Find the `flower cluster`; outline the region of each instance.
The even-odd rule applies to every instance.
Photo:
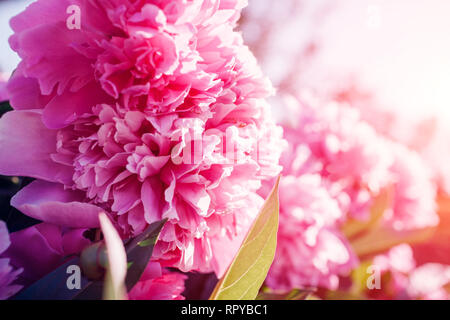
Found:
[[[289,164],[295,174],[301,174],[305,172],[316,172],[324,178],[331,195],[339,201],[342,211],[356,218],[367,218],[368,210],[372,201],[371,195],[378,193],[392,179],[389,169],[393,162],[393,158],[387,150],[385,143],[368,124],[360,120],[357,110],[336,103],[320,102],[308,97],[299,99],[287,98],[290,104],[295,103],[298,115],[292,122],[285,125],[285,136],[289,143],[291,151],[283,157],[282,163],[285,169]]]
[[[22,60],[7,83],[0,74],[0,102],[8,100],[13,110],[8,112],[8,103],[2,104],[0,123],[0,175],[15,187],[4,194],[12,206],[7,223],[19,231],[9,234],[4,223],[0,221],[0,300],[30,294],[47,274],[57,277],[67,262],[76,261],[89,281],[112,281],[103,296],[141,300],[178,300],[209,296],[218,280],[230,269],[232,273],[250,262],[249,270],[243,270],[239,282],[253,282],[252,275],[268,269],[262,296],[287,296],[297,292],[310,292],[319,298],[409,299],[449,299],[450,268],[448,262],[450,198],[445,198],[450,186],[444,148],[447,135],[432,120],[419,125],[420,135],[396,128],[399,118],[375,109],[374,100],[353,88],[333,84],[331,73],[321,89],[311,84],[324,76],[317,53],[321,22],[331,10],[326,1],[317,4],[288,0],[275,11],[270,0],[254,3],[244,18],[243,30],[276,85],[278,95],[264,74],[237,29],[246,0],[37,0],[11,20],[10,46]],[[277,239],[274,261],[269,267],[269,246],[264,246],[264,257],[253,247]],[[376,289],[362,283],[369,277],[366,267],[379,272]],[[283,46],[293,30],[303,29],[295,45]],[[264,206],[263,214],[254,222],[276,179],[278,187]],[[251,250],[264,267],[245,257],[244,250]],[[218,294],[242,289],[232,285],[213,291]],[[279,226],[277,235],[273,223],[279,206]],[[14,219],[27,219],[27,223],[15,226]]]
[[[109,213],[124,237],[140,234],[149,223],[168,218],[154,253],[154,259],[165,265],[183,270],[214,271],[220,276],[226,269],[262,203],[262,199],[256,193],[263,181],[279,174],[278,159],[280,152],[271,148],[282,141],[281,129],[273,125],[265,99],[271,92],[271,87],[258,68],[254,58],[234,28],[245,1],[221,1],[209,0],[187,1],[74,1],[80,7],[83,20],[80,29],[72,30],[65,27],[67,1],[36,1],[10,22],[15,32],[10,41],[11,46],[23,59],[8,85],[13,111],[1,119],[0,129],[2,134],[1,151],[10,154],[13,147],[21,160],[2,155],[1,173],[32,176],[38,179],[14,197],[12,204],[26,214],[44,221],[68,227],[97,227],[97,212],[104,210]],[[216,253],[223,247],[229,248],[226,252]],[[41,19],[44,12],[50,19]]]
[[[417,152],[415,152],[398,143],[390,143],[390,148],[395,160],[390,168],[392,175],[393,197],[391,206],[384,215],[385,221],[395,229],[400,231],[405,230],[417,229],[435,226],[439,223],[439,218],[436,212],[436,198],[437,192],[435,184],[433,182],[433,177],[431,172]]]
[[[450,297],[448,292],[444,287],[450,283],[450,266],[436,263],[426,263],[417,267],[412,248],[408,245],[402,244],[392,248],[385,254],[379,255],[374,258],[374,264],[379,270],[384,278],[391,276],[392,280],[389,284],[389,290],[382,290],[383,296],[377,298],[394,299],[410,299],[443,300],[448,300]],[[391,296],[384,296],[389,293]]]
[[[317,174],[304,174],[300,176],[290,175],[284,176],[280,184],[280,225],[278,233],[278,241],[276,255],[266,282],[269,287],[276,290],[288,291],[295,288],[309,288],[320,287],[334,289],[338,287],[340,274],[346,274],[356,265],[357,259],[351,250],[349,244],[336,227],[336,223],[342,216],[342,212],[339,207],[338,202],[331,197],[328,191],[322,184],[321,176]]]
[[[358,110],[338,103],[324,103],[310,97],[300,98],[286,97],[283,105],[290,117],[283,120],[285,134],[289,147],[282,155],[281,161],[284,177],[280,186],[280,226],[278,240],[277,254],[267,280],[268,287],[279,290],[288,290],[296,288],[321,287],[331,289],[339,288],[339,275],[347,275],[358,264],[358,260],[347,238],[339,230],[349,220],[368,221],[371,217],[371,209],[376,203],[376,197],[385,189],[390,191],[391,201],[388,207],[381,212],[383,224],[387,227],[399,231],[413,230],[436,225],[439,221],[435,206],[436,191],[427,168],[416,153],[379,135],[369,124],[361,120]]]

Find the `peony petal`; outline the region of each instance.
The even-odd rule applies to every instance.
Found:
[[[70,230],[65,233],[62,238],[62,246],[63,252],[67,255],[77,254],[80,252],[92,242],[86,238],[84,238],[83,234],[88,229],[76,229]]]
[[[36,180],[18,192],[11,200],[11,205],[27,215],[36,219],[62,226],[77,228],[94,228],[99,226],[97,218],[102,209],[92,204],[84,203],[83,193],[64,189],[63,185],[40,180]]]
[[[150,224],[161,219],[162,211],[162,205],[161,200],[163,197],[163,188],[162,184],[157,178],[151,178],[144,181],[141,191],[141,196],[142,202],[145,212],[145,219],[148,224]]]
[[[194,208],[199,215],[204,216],[208,216],[208,209],[210,205],[211,199],[207,191],[203,188],[193,184],[192,185],[188,184],[179,184],[177,187],[177,193],[189,204]]]
[[[56,131],[46,129],[41,120],[41,112],[32,110],[28,111],[12,111],[5,114],[0,120],[0,174],[14,176],[14,175],[27,176],[54,182],[67,183],[71,181],[72,173],[70,167],[55,163],[51,160],[50,155],[56,152]]]
[[[262,208],[263,199],[255,195],[248,200],[253,204],[244,210],[237,210],[236,233],[231,237],[222,234],[218,234],[211,238],[211,249],[213,253],[212,266],[216,276],[220,279],[225,273],[235,257],[241,246],[258,213],[259,208]]]
[[[11,264],[18,268],[23,268],[24,270],[19,277],[18,283],[25,285],[29,285],[62,264],[68,255],[80,253],[79,252],[91,242],[82,236],[85,229],[68,229],[46,223],[41,223],[23,230],[15,232],[11,234],[11,245],[4,255],[11,260]],[[70,244],[66,243],[70,241]]]
[[[9,247],[10,243],[9,235],[6,224],[2,221],[0,221],[0,254],[2,253]]]
[[[91,112],[92,107],[101,103],[106,103],[110,101],[106,94],[102,90],[100,87],[93,82],[91,82],[76,92],[67,92],[62,95],[56,95],[45,107],[43,113],[43,121],[46,126],[51,129],[60,129],[70,124],[82,115]]]
[[[42,109],[50,100],[53,96],[51,95],[45,96],[41,94],[39,85],[38,81],[34,78],[26,77],[23,73],[23,62],[19,64],[19,65],[11,77],[6,87],[8,92],[10,103],[13,108],[17,110],[38,109]]]
[[[11,264],[15,266],[25,268],[19,278],[19,282],[26,285],[31,283],[48,273],[53,267],[57,266],[61,259],[62,252],[56,250],[51,246],[46,238],[54,232],[57,233],[58,229],[55,225],[52,229],[47,229],[50,233],[42,234],[37,225],[20,231],[15,232],[10,235],[11,239],[11,245],[5,253],[5,256],[11,260]]]

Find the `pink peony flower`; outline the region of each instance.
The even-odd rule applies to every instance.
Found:
[[[0,121],[0,174],[30,176],[38,179],[19,192],[12,200],[13,205],[24,213],[46,222],[73,228],[98,227],[98,212],[107,211],[124,238],[140,233],[149,223],[168,218],[154,251],[154,259],[163,265],[189,271],[215,272],[219,276],[226,270],[263,202],[256,192],[263,181],[275,177],[281,170],[278,161],[283,145],[282,130],[273,123],[265,99],[273,90],[263,77],[252,54],[243,44],[240,34],[232,31],[245,1],[198,0],[194,1],[70,1],[80,6],[82,19],[81,29],[65,28],[67,1],[36,1],[11,21],[15,33],[10,40],[11,46],[21,55],[22,61],[8,85],[14,111],[6,114]]]
[[[372,196],[377,193],[390,182],[392,178],[389,170],[393,162],[393,157],[385,143],[368,124],[360,120],[358,112],[352,108],[333,103],[318,101],[308,97],[303,100],[293,99],[288,100],[286,106],[297,109],[297,116],[289,121],[284,120],[285,135],[290,145],[290,151],[283,155],[282,166],[287,166],[297,175],[306,172],[318,172],[327,182],[331,195],[337,199],[343,211],[354,217],[361,219],[367,218],[372,201]]]
[[[392,206],[385,212],[384,217],[385,222],[396,230],[401,231],[436,226],[439,222],[439,217],[436,211],[436,189],[431,172],[422,159],[417,153],[400,144],[391,143],[391,150],[395,158],[392,166],[390,170],[393,176],[393,193]]]
[[[184,282],[188,277],[178,272],[171,272],[161,267],[159,263],[151,262],[147,265],[146,269],[138,282],[129,293],[129,300],[184,300],[184,297],[181,295],[184,290]]]
[[[21,285],[14,284],[17,277],[22,271],[22,269],[14,268],[10,263],[10,259],[1,257],[0,260],[0,300],[5,300],[17,293],[22,287]],[[6,224],[2,221],[0,221],[0,255],[3,255],[4,251],[10,246],[10,241]]]
[[[284,176],[280,184],[280,225],[278,233],[278,244],[275,258],[265,283],[272,289],[286,291],[296,288],[321,287],[332,289],[336,289],[339,283],[338,275],[347,273],[356,265],[356,259],[346,239],[341,235],[335,226],[336,221],[341,218],[342,214],[338,204],[323,186],[320,174],[304,174],[298,177],[292,176]]]
[[[374,128],[360,118],[358,110],[342,104],[325,103],[306,96],[303,100],[288,98],[283,106],[289,110],[297,110],[295,119],[283,120],[286,139],[290,145],[290,150],[282,155],[281,164],[298,175],[315,171],[322,176],[331,195],[338,200],[341,208],[350,217],[358,219],[367,219],[375,196],[384,188],[392,189],[392,205],[384,214],[384,219],[387,225],[397,230],[408,230],[434,226],[439,222],[435,206],[436,190],[433,183],[433,177],[426,165],[417,153],[378,134]],[[343,216],[342,222],[348,216]]]
[[[40,224],[15,232],[10,235],[11,239],[11,246],[5,251],[4,256],[10,259],[11,265],[24,270],[19,276],[17,282],[25,286],[29,285],[41,278],[62,264],[72,255],[78,254],[92,242],[82,235],[87,229],[71,229],[62,227],[47,223],[40,223]]]
[[[371,127],[360,120],[355,110],[334,104],[321,105],[318,101],[310,100],[308,104],[294,98],[287,98],[283,106],[288,110],[289,118],[280,120],[284,123],[285,136],[289,144],[288,149],[283,153],[281,161],[284,177],[280,186],[280,223],[277,252],[267,280],[267,285],[273,289],[286,291],[294,288],[317,287],[336,289],[339,284],[339,275],[347,275],[358,262],[346,238],[340,234],[338,227],[349,215],[359,218],[367,218],[374,194],[378,193],[391,179],[390,167],[393,159],[386,146]]]
[[[427,165],[432,171],[435,182],[440,189],[448,195],[450,195],[450,171],[447,160],[450,156],[450,149],[448,143],[450,136],[450,131],[448,125],[448,118],[436,116],[435,118],[428,119],[416,125],[413,130],[416,134],[415,136],[405,139],[409,145],[419,153]]]
[[[374,99],[374,95],[368,95],[362,92],[361,88],[356,85],[349,88],[345,88],[343,92],[346,100],[359,110],[362,118],[372,126],[381,134],[389,139],[406,146],[419,154],[431,175],[433,183],[441,190],[450,195],[450,171],[447,164],[447,160],[450,155],[450,149],[448,146],[448,142],[450,135],[450,131],[447,124],[447,116],[434,114],[419,116],[412,114],[410,108],[387,108]]]
[[[399,299],[403,300],[412,298],[407,294],[407,289],[409,281],[408,277],[409,273],[413,271],[416,265],[411,247],[405,243],[392,248],[386,253],[375,256],[373,260],[373,264],[376,268],[377,274],[373,274],[381,277],[380,282],[380,288],[373,289],[368,291],[369,297],[380,300],[394,300]]]
[[[309,100],[308,104],[296,99],[287,99],[284,106],[291,118],[282,120],[289,146],[282,156],[281,162],[285,176],[280,186],[280,223],[278,247],[275,260],[270,271],[267,284],[274,289],[285,290],[315,286],[336,289],[339,283],[339,275],[348,273],[357,263],[355,256],[347,241],[339,232],[338,228],[350,217],[360,219],[368,219],[376,195],[384,188],[392,189],[392,205],[384,214],[383,218],[386,225],[397,230],[408,230],[437,225],[439,220],[435,210],[435,191],[432,180],[420,158],[413,151],[379,136],[371,126],[359,118],[358,111],[347,106],[327,103],[321,106],[319,101]]]
[[[409,276],[409,284],[407,288],[407,291],[410,296],[416,299],[435,300],[450,300],[450,294],[447,288],[450,283],[450,266],[434,263],[427,263],[415,269]]]
[[[242,42],[241,36],[232,30],[246,1],[241,0],[227,1],[212,0],[178,1],[161,0],[145,1],[117,0],[113,1],[57,0],[45,1],[41,0],[31,4],[25,11],[11,20],[11,25],[15,33],[10,39],[11,47],[18,53],[22,60],[9,85],[12,104],[16,109],[28,109],[43,108],[43,121],[49,128],[59,128],[65,126],[92,109],[96,104],[116,101],[130,109],[146,110],[156,114],[179,112],[186,116],[192,114],[203,119],[210,118],[210,107],[213,102],[219,102],[226,105],[244,98],[257,98],[265,95],[264,80],[255,69],[254,59]],[[70,20],[67,9],[74,6],[80,7],[79,28],[67,27]]]
[[[389,271],[404,273],[408,273],[412,271],[416,267],[416,263],[413,254],[413,252],[410,246],[406,244],[402,244],[392,248],[385,254],[376,256],[374,259],[374,264],[378,266],[382,272]]]
[[[389,286],[389,288],[382,288],[382,294],[377,298],[388,299],[414,299],[437,300],[447,300],[450,298],[449,293],[446,287],[450,282],[450,266],[436,263],[427,263],[417,267],[412,248],[406,244],[402,244],[392,248],[385,254],[376,256],[373,261],[374,265],[378,266],[383,276],[389,273],[390,282],[381,283],[385,286]]]

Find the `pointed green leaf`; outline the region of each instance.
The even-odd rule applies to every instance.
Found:
[[[210,298],[212,300],[252,300],[256,298],[271,265],[275,254],[277,238],[279,211],[278,188],[280,178],[278,178],[272,191],[267,199],[232,263],[222,279],[218,283]]]
[[[125,247],[127,254],[127,258],[129,266],[125,283],[126,283],[127,288],[129,292],[140,278],[146,267],[152,255],[153,248],[156,243],[160,233],[167,220],[166,219],[150,224],[144,232],[127,243]]]
[[[257,297],[256,300],[306,300],[313,292],[313,290],[294,289],[289,292],[285,293],[278,293],[269,291],[260,293]]]

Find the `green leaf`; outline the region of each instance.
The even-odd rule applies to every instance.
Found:
[[[152,255],[153,248],[156,243],[160,233],[167,220],[166,219],[150,224],[145,231],[127,243],[125,247],[126,248],[128,264],[129,266],[125,283],[126,283],[127,288],[129,292],[140,278],[146,267]]]
[[[313,290],[312,290],[293,289],[292,291],[285,293],[278,293],[269,291],[265,292],[261,292],[257,297],[256,300],[306,300],[313,292]]]
[[[223,277],[216,286],[209,300],[252,300],[256,298],[271,265],[275,254],[277,239],[279,209],[278,188],[280,176],[261,210],[229,268]]]

